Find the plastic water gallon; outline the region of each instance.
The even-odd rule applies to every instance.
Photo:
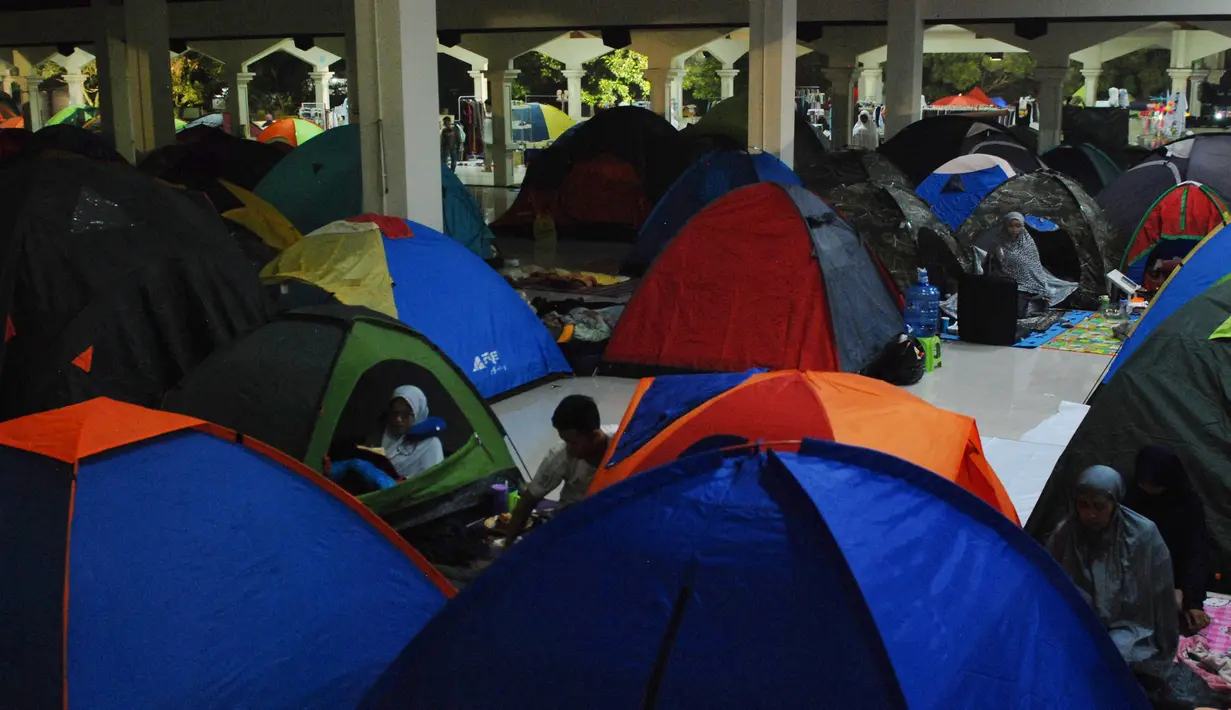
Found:
[[[908,289],[905,298],[904,320],[907,332],[916,337],[930,337],[936,335],[938,330],[940,294],[937,288],[929,284],[927,270],[920,268],[917,272],[917,283]]]

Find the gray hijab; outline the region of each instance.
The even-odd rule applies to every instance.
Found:
[[[1085,470],[1079,477],[1073,493],[1074,511],[1055,529],[1047,547],[1092,607],[1127,663],[1157,657],[1169,658],[1175,654],[1178,642],[1178,616],[1170,555],[1155,525],[1144,517],[1121,505],[1125,491],[1123,479],[1115,470],[1105,466],[1095,466]],[[1083,493],[1092,493],[1110,500],[1115,507],[1108,526],[1099,531],[1090,531],[1081,524],[1075,506],[1076,497]]]
[[[996,261],[1004,272],[1017,283],[1019,291],[1045,300],[1048,306],[1053,306],[1061,302],[1078,288],[1077,284],[1059,279],[1046,270],[1042,264],[1037,246],[1026,228],[1025,216],[1018,212],[1008,212],[1002,220],[1002,232],[995,251]],[[1012,221],[1020,222],[1023,228],[1017,236],[1010,235],[1008,227]]]

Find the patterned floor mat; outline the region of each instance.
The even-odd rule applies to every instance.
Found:
[[[1012,347],[1028,349],[1033,349],[1044,345],[1053,339],[1069,330],[1063,323],[1073,326],[1084,321],[1093,315],[1092,311],[1075,311],[1067,312],[1062,319],[1045,331],[1032,333],[1012,345]],[[946,333],[941,336],[943,340],[956,341],[960,339],[959,335]]]
[[[1112,334],[1112,328],[1123,321],[1117,320],[1109,320],[1101,314],[1096,314],[1057,336],[1042,346],[1045,349],[1113,356],[1118,352],[1122,342]]]

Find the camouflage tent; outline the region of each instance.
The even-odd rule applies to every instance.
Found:
[[[844,149],[823,156],[820,160],[809,166],[796,166],[796,172],[807,187],[815,192],[824,193],[839,187],[871,182],[879,185],[892,186],[901,190],[912,191],[914,186],[902,171],[895,166],[888,158],[876,152],[859,149]]]
[[[961,227],[956,236],[959,246],[966,252],[986,235],[1000,230],[1004,214],[1016,211],[1030,217],[1042,218],[1055,224],[1059,230],[1043,233],[1031,231],[1037,242],[1044,266],[1057,277],[1078,282],[1086,294],[1101,294],[1106,292],[1105,274],[1116,267],[1115,254],[1107,250],[1114,247],[1114,229],[1097,204],[1079,185],[1067,177],[1053,171],[1037,171],[1015,176],[1004,183],[986,197]]]
[[[969,261],[961,252],[948,227],[937,218],[923,201],[912,193],[897,187],[865,183],[839,187],[827,192],[825,196],[857,230],[892,277],[899,290],[903,292],[916,281],[916,268],[927,268],[931,282],[945,293],[955,292],[960,274],[969,266]]]

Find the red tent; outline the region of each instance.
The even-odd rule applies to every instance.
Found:
[[[676,371],[742,371],[752,367],[857,372],[866,367],[893,337],[903,331],[902,317],[886,279],[859,236],[829,205],[804,188],[763,182],[732,191],[697,213],[662,251],[622,315],[603,358],[607,370],[625,374]]]
[[[1183,257],[1204,238],[1231,221],[1231,209],[1222,198],[1209,187],[1193,182],[1184,182],[1174,187],[1157,200],[1141,221],[1130,242],[1120,265],[1120,270],[1134,282],[1142,283],[1152,262]]]
[[[996,104],[984,93],[980,87],[974,87],[964,96],[975,100],[980,101],[982,106],[991,106]]]

